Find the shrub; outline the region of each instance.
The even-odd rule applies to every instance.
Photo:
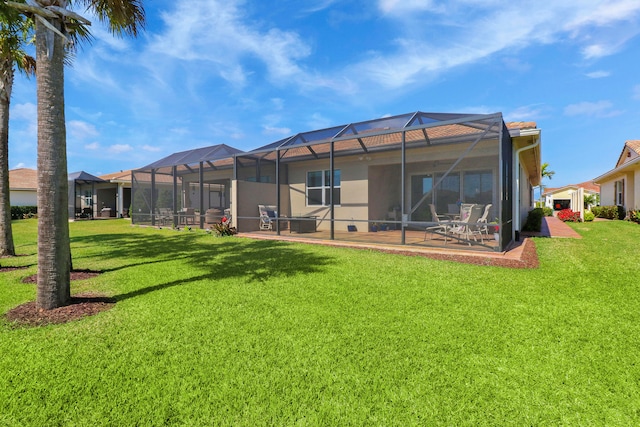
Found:
[[[625,212],[623,206],[613,205],[607,206],[595,206],[591,208],[591,210],[597,218],[614,219],[625,219]]]
[[[587,222],[592,221],[595,219],[595,215],[590,211],[585,211],[584,214],[584,221]]]
[[[11,206],[11,220],[32,218],[37,216],[37,206]]]
[[[544,216],[544,212],[542,208],[535,208],[529,212],[527,218],[526,222],[523,228],[523,231],[538,232],[541,230],[542,217]]]
[[[229,226],[231,222],[226,216],[221,219],[220,223],[215,223],[211,226],[211,230],[215,235],[220,237],[225,236],[231,236],[237,233],[237,228]]]
[[[553,209],[550,207],[545,207],[543,208],[544,216],[549,216],[549,217],[553,216]]]
[[[627,215],[628,220],[636,223],[640,223],[640,210],[630,210],[628,213],[628,217]]]
[[[570,209],[562,209],[564,210],[559,211],[557,215],[557,218],[565,222],[579,222],[581,221],[580,214],[579,212],[575,212]]]

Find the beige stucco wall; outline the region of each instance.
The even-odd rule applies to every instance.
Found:
[[[604,181],[599,182],[600,186],[600,204],[604,206],[616,204],[615,183],[617,181],[624,180],[624,205],[627,210],[640,208],[640,167],[638,167],[621,173]]]
[[[602,206],[606,206],[615,204],[615,180],[610,181],[604,181],[600,183],[600,203]]]
[[[10,190],[10,206],[37,206],[37,190]]]
[[[400,151],[375,154],[366,154],[336,158],[334,167],[341,170],[341,205],[334,208],[336,230],[347,230],[347,226],[353,222],[357,225],[359,231],[367,231],[367,225],[357,221],[384,221],[388,219],[393,208],[401,203],[401,163]],[[425,147],[407,150],[407,179],[405,183],[406,211],[410,210],[411,175],[427,172],[440,173],[445,172],[470,144]],[[289,165],[291,216],[318,216],[318,229],[325,230],[330,228],[330,212],[328,207],[306,206],[305,184],[307,171],[330,169],[328,159],[302,162]],[[498,144],[494,141],[484,141],[477,144],[457,166],[455,171],[476,170],[484,169],[493,171],[494,181],[494,205],[497,213],[498,199]]]
[[[629,180],[631,188],[628,189],[628,195],[629,199],[626,199],[626,206],[627,210],[636,210],[640,208],[640,168],[632,173]]]
[[[335,230],[346,230],[351,221],[368,220],[369,210],[368,206],[369,198],[368,167],[371,160],[367,161],[364,156],[362,161],[358,160],[359,156],[334,159],[334,168],[341,170],[341,206],[334,206]],[[329,164],[327,160],[316,160],[293,164],[289,166],[289,176],[290,184],[289,189],[291,212],[291,216],[318,216],[317,229],[326,230],[330,228],[330,211],[329,207],[311,206],[306,206],[306,176],[308,171],[321,170],[329,170]],[[367,226],[357,227],[364,230]]]
[[[277,198],[276,185],[272,183],[263,183],[233,180],[232,182],[231,201],[231,212],[234,226],[241,232],[247,232],[259,230],[259,218],[258,205],[277,205]],[[287,185],[281,185],[281,191],[280,216],[290,216],[289,209],[290,204],[289,197],[289,190]]]

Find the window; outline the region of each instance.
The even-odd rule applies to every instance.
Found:
[[[467,203],[491,204],[493,199],[493,175],[491,171],[483,171],[479,172],[464,172],[464,201]]]
[[[435,204],[437,209],[447,209],[448,205],[458,203],[461,199],[460,190],[461,192],[460,173],[451,173],[444,177],[444,178],[436,188]],[[437,182],[442,178],[442,174],[438,174],[435,180]]]
[[[624,180],[620,180],[615,182],[615,204],[622,206],[624,206]]]
[[[433,176],[429,174],[423,175],[413,175],[411,178],[411,204],[412,208],[422,201],[420,205],[412,214],[411,219],[414,221],[425,221],[430,220],[430,213],[429,204],[432,203],[433,194],[427,197],[423,200],[425,194],[432,192],[433,180]]]
[[[329,206],[331,203],[331,198],[330,193],[331,189],[330,170],[324,170],[320,171],[311,171],[307,173],[306,193],[307,201],[307,206]],[[334,172],[334,180],[333,203],[335,205],[340,205],[340,199],[341,193],[340,189],[341,181],[341,173],[339,169],[335,169]]]

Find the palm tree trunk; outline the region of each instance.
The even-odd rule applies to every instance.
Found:
[[[68,193],[66,147],[66,134],[64,108],[64,52],[61,37],[55,35],[36,19],[37,100],[38,156],[38,251],[37,306],[47,310],[67,305],[70,300],[70,248],[68,218]],[[60,21],[56,19],[48,21],[60,30]]]
[[[8,145],[9,130],[9,114],[10,96],[12,88],[14,75],[13,62],[10,58],[0,60],[0,256],[15,256],[15,249],[13,239],[11,223],[10,197],[9,176]]]

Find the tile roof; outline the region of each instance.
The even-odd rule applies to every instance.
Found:
[[[131,180],[131,175],[132,171],[130,170],[120,170],[122,171],[107,174],[101,175],[98,177],[106,181],[125,181],[130,182]]]
[[[625,142],[625,146],[637,153],[639,156],[640,154],[640,140],[630,140]]]
[[[634,157],[640,156],[640,140],[630,140],[626,141],[623,147],[615,167],[618,167],[629,161],[629,157]]]
[[[599,192],[600,190],[600,185],[597,184],[592,180],[577,184],[577,187],[580,187],[586,190],[594,192]]]
[[[561,187],[555,187],[553,188],[549,187],[545,188],[542,194],[545,195],[551,194],[568,189],[573,188],[582,188],[586,191],[594,193],[600,193],[600,186],[593,181],[587,181],[582,183],[576,184],[572,184]]]
[[[509,122],[505,123],[506,127],[509,129],[536,129],[537,127],[537,123],[533,121],[519,121],[517,122]]]
[[[17,168],[9,171],[9,184],[10,190],[37,190],[37,171],[33,169],[23,168]]]

